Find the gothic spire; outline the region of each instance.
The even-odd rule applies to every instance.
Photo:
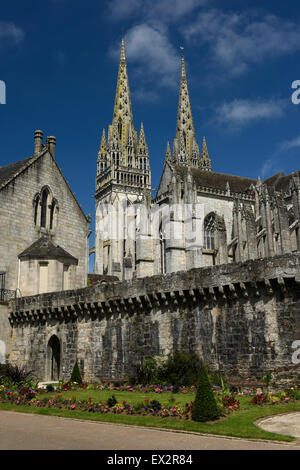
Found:
[[[184,56],[182,56],[181,61],[181,70],[180,87],[179,98],[177,122],[176,138],[181,134],[184,138],[186,151],[187,155],[187,159],[189,159],[191,155],[193,138],[195,134],[194,129],[192,114],[187,82],[185,65]]]
[[[200,161],[200,167],[203,169],[211,171],[211,160],[208,151],[205,135],[203,139],[201,158]]]
[[[174,140],[173,151],[173,156],[174,162],[180,165],[199,167],[199,154],[197,157],[197,145],[194,128],[190,101],[188,89],[184,56],[182,54],[181,63],[181,67],[180,86],[177,119],[176,136]]]
[[[106,151],[106,139],[105,128],[103,128],[102,137],[101,139],[100,150],[104,152]]]
[[[113,120],[113,124],[117,125],[120,139],[123,149],[127,142],[128,127],[134,128],[133,123],[132,109],[131,102],[126,60],[125,51],[125,45],[124,40],[122,37],[121,47],[119,67],[115,100],[114,109]]]
[[[167,143],[167,147],[165,157],[165,161],[171,162],[172,160],[172,158],[170,146],[169,140]]]
[[[141,127],[140,132],[138,145],[139,149],[139,151],[143,153],[148,154],[148,147],[146,141],[145,133],[144,131],[143,122],[141,122]]]

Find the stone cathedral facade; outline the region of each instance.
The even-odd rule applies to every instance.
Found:
[[[151,197],[151,173],[148,148],[142,123],[138,134],[134,127],[126,60],[124,40],[122,40],[118,79],[112,123],[109,127],[107,137],[104,129],[98,154],[96,184],[95,269],[95,273],[118,276],[120,281],[152,275],[184,271],[189,269],[261,258],[293,252],[299,249],[300,180],[298,172],[286,176],[280,173],[264,181],[214,172],[205,137],[200,152],[194,128],[185,64],[182,56],[177,123],[172,152],[168,141],[160,184],[155,197]]]

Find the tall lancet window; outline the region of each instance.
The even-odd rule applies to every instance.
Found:
[[[215,215],[214,213],[207,215],[204,221],[204,248],[210,250],[214,250],[215,248]]]
[[[42,227],[46,228],[47,218],[47,211],[48,201],[49,191],[46,189],[44,189],[42,193],[41,200],[41,227]]]

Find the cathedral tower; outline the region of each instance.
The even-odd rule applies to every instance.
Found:
[[[137,218],[135,205],[143,201],[147,195],[151,195],[151,174],[148,149],[144,128],[142,122],[139,135],[134,126],[125,52],[124,38],[122,40],[118,76],[112,123],[108,127],[107,139],[104,129],[98,153],[96,183],[95,269],[95,273],[102,274],[116,275],[121,279],[128,279],[134,276],[138,269],[138,260],[136,254],[136,233],[138,228],[136,224]]]

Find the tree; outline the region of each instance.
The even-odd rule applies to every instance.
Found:
[[[72,382],[76,382],[76,383],[80,384],[82,383],[82,379],[79,368],[77,361],[76,361],[75,365],[74,365],[70,381]]]
[[[192,420],[200,422],[212,421],[218,419],[220,416],[220,412],[212,390],[211,385],[209,381],[208,375],[204,366],[202,365],[199,376],[198,387],[196,396],[193,404],[192,411]]]

